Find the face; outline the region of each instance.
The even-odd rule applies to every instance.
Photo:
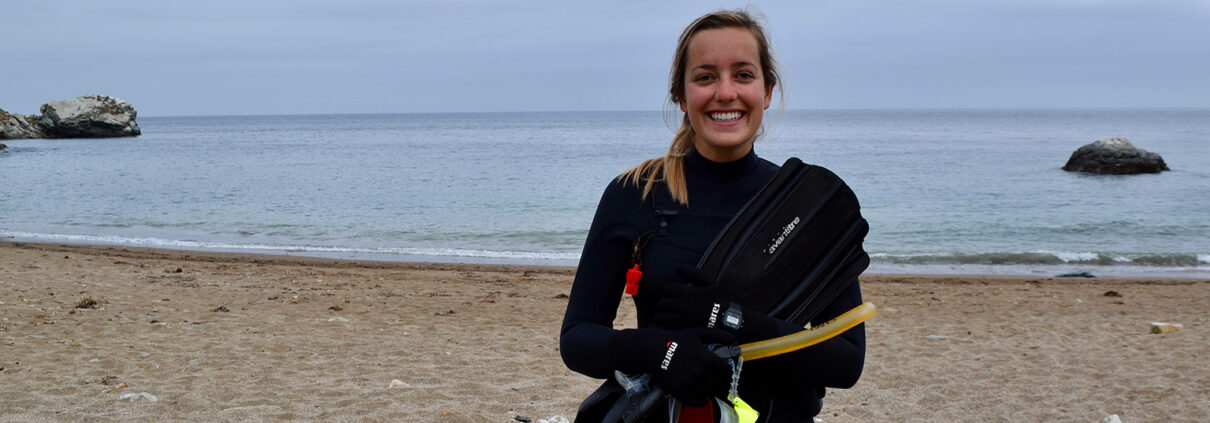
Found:
[[[691,37],[688,44],[684,86],[686,90],[679,103],[680,109],[685,112],[696,134],[693,145],[704,157],[717,162],[727,162],[741,158],[751,150],[754,137],[762,122],[763,112],[770,104],[773,86],[766,87],[762,72],[756,38],[745,28],[721,28],[701,31]]]

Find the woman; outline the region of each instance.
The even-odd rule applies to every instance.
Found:
[[[681,34],[673,62],[669,94],[685,116],[666,156],[648,160],[620,175],[607,187],[601,199],[580,260],[561,332],[561,355],[569,368],[593,378],[612,379],[615,370],[628,374],[650,374],[652,382],[688,406],[707,405],[710,397],[725,397],[731,381],[731,365],[708,351],[705,345],[753,342],[796,332],[803,328],[733,303],[716,289],[702,288],[692,267],[722,228],[777,172],[778,166],[757,157],[752,149],[779,78],[763,28],[745,11],[721,11],[698,18]],[[820,411],[826,387],[850,388],[860,376],[864,358],[864,327],[859,326],[837,337],[804,350],[744,364],[738,395],[761,414],[761,422],[808,421]],[[639,328],[617,330],[611,327],[624,289],[634,297]],[[820,323],[862,303],[859,285],[854,283],[820,314]],[[743,316],[739,327],[718,324],[719,311],[731,309]],[[628,272],[642,272],[638,289],[626,289]]]

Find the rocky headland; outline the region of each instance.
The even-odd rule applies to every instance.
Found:
[[[43,104],[40,109],[41,115],[11,114],[0,109],[0,139],[57,138],[90,138],[131,137],[140,135],[141,131],[135,120],[137,113],[130,103],[114,97],[99,95],[88,95],[70,99],[55,101]]]
[[[1118,175],[1148,173],[1157,173],[1170,170],[1159,154],[1136,147],[1126,138],[1115,137],[1101,140],[1082,146],[1072,153],[1068,161],[1062,169],[1066,171],[1099,174],[1111,174]]]

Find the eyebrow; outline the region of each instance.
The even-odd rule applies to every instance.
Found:
[[[690,70],[704,69],[711,70],[719,69],[717,65],[711,64],[704,64],[693,67]],[[734,67],[741,67],[748,66],[757,67],[757,65],[753,63],[749,62],[737,62]]]

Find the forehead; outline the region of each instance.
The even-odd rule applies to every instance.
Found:
[[[703,65],[728,66],[739,63],[760,64],[757,40],[747,29],[739,27],[727,27],[700,31],[690,38],[687,51],[687,61],[690,68]]]

